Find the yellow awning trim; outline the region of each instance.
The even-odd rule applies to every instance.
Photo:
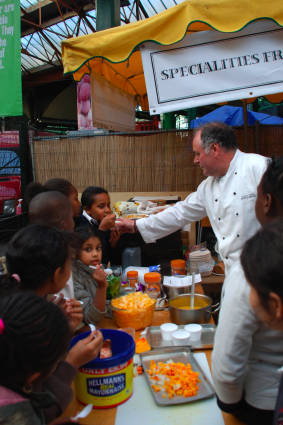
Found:
[[[222,32],[238,32],[251,22],[262,19],[269,19],[283,27],[283,4],[281,0],[187,0],[180,4],[150,18],[122,26],[63,41],[62,46],[62,57],[65,75],[72,73],[75,80],[79,81],[85,73],[95,72],[101,75],[116,86],[131,94],[135,94],[142,107],[146,109],[147,103],[146,89],[141,58],[138,48],[144,42],[151,41],[161,45],[170,45],[182,40],[187,33],[208,30],[216,30]]]

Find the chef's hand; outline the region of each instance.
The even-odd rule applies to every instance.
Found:
[[[120,233],[118,229],[116,228],[112,229],[111,228],[111,232],[109,241],[111,248],[114,248],[117,244],[118,241],[120,237]]]
[[[100,230],[105,231],[109,230],[114,227],[115,227],[115,221],[116,217],[115,214],[107,214],[101,221],[99,227]]]
[[[135,233],[136,231],[135,220],[133,220],[125,218],[118,218],[120,219],[116,220],[116,227],[119,230],[120,234],[127,233]]]
[[[69,352],[65,360],[74,367],[78,368],[96,358],[102,347],[103,343],[103,337],[100,331],[95,331],[90,333],[87,337],[83,339],[78,341],[72,348]]]

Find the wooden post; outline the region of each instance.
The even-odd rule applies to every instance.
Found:
[[[260,146],[260,125],[258,121],[256,121],[255,124],[255,152],[259,154],[260,152],[259,150]]]
[[[244,131],[245,147],[246,152],[248,152],[249,148],[248,135],[248,117],[247,106],[247,102],[244,98],[244,100],[242,100],[243,108],[244,127]]]

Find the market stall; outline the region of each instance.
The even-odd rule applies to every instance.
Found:
[[[283,24],[283,12],[280,0],[273,1],[271,5],[267,0],[259,2],[253,0],[248,3],[244,0],[236,2],[229,0],[217,0],[195,1],[186,1],[151,18],[124,26],[109,29],[85,36],[67,40],[62,43],[62,56],[65,74],[72,74],[75,80],[79,81],[85,73],[98,74],[124,92],[136,97],[143,109],[148,109],[147,94],[140,51],[140,46],[145,42],[150,41],[162,46],[168,46],[178,42],[183,39],[185,35],[207,30],[214,30],[225,33],[231,33],[239,31],[253,21],[266,19],[275,22],[280,28]],[[278,102],[282,101],[282,93],[273,96],[272,100]]]

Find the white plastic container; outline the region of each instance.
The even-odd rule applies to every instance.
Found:
[[[123,270],[129,266],[141,266],[141,248],[140,246],[137,246],[133,247],[127,247],[123,250],[122,255],[122,266]]]
[[[180,329],[172,333],[172,336],[173,344],[177,346],[182,345],[188,345],[190,340],[190,333],[182,329]]]
[[[161,334],[163,339],[167,341],[172,339],[172,333],[178,330],[178,326],[176,324],[172,323],[165,323],[160,326],[160,328]]]
[[[201,339],[202,327],[201,325],[197,324],[188,324],[184,326],[184,330],[190,333],[190,337],[191,341],[197,341]]]

